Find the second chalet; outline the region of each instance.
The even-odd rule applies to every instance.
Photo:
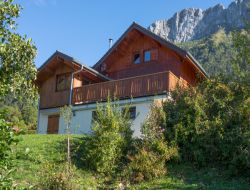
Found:
[[[60,117],[60,108],[65,105],[73,105],[73,116],[71,126],[71,132],[76,134],[89,133],[91,130],[92,119],[95,115],[97,102],[103,102],[105,105],[108,95],[118,98],[121,109],[128,103],[131,105],[130,110],[130,117],[133,122],[132,128],[135,136],[139,136],[141,126],[150,111],[150,105],[155,102],[164,100],[170,96],[173,89],[179,84],[184,87],[196,85],[199,81],[207,77],[207,74],[190,53],[165,40],[134,22],[108,51],[93,67],[89,67],[69,56],[57,51],[38,69],[37,82],[39,89],[40,100],[39,104],[38,133],[43,134],[61,134],[65,133],[65,126],[62,117]]]

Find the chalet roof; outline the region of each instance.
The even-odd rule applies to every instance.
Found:
[[[42,71],[55,57],[59,57],[63,59],[64,60],[66,60],[73,63],[75,67],[73,67],[75,71],[83,69],[89,71],[89,72],[94,74],[98,76],[103,79],[108,80],[110,80],[111,79],[107,77],[100,73],[94,69],[90,67],[86,66],[88,65],[83,64],[79,61],[74,58],[63,53],[57,50],[54,54],[53,54],[46,60],[44,64],[43,64],[38,68],[38,72]]]
[[[38,69],[38,71],[40,71],[44,68],[50,63],[52,59],[58,56],[62,58],[63,59],[70,61],[74,61],[74,58],[67,55],[57,50],[56,51],[56,52],[51,55]],[[80,68],[81,66],[82,65],[77,62],[75,62],[77,66],[78,65]]]
[[[145,28],[134,22],[132,24],[123,34],[116,42],[107,52],[93,67],[94,69],[104,61],[117,47],[123,40],[127,35],[130,32],[134,29],[135,29],[144,34],[150,37],[166,47],[174,51],[183,57],[188,58],[194,65],[202,73],[207,77],[208,77],[208,75],[201,65],[199,63],[188,51],[184,50],[181,48],[163,38],[150,31]]]

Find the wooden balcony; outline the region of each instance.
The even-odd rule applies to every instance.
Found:
[[[120,99],[124,99],[133,97],[133,98],[152,95],[156,95],[163,94],[170,91],[174,89],[179,80],[172,72],[168,71],[146,75],[128,78],[117,80],[115,80],[88,85],[76,88],[73,89],[73,95],[72,102],[74,105],[87,103],[94,102],[98,101],[98,102],[107,100],[107,96],[114,97]]]

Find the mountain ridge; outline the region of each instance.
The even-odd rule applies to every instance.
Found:
[[[222,4],[218,4],[205,10],[197,8],[188,8],[176,13],[169,19],[158,20],[151,24],[148,28],[151,31],[165,39],[176,43],[185,42],[194,40],[198,40],[211,35],[217,32],[222,28],[227,32],[237,29],[241,29],[246,28],[245,19],[250,21],[250,17],[248,4],[250,4],[250,0],[234,0],[226,9]]]

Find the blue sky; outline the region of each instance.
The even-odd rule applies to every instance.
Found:
[[[18,33],[25,34],[30,38],[32,38],[38,50],[38,54],[35,62],[37,67],[47,60],[51,54],[58,50],[63,52],[90,66],[98,61],[108,49],[108,39],[112,38],[116,41],[127,28],[134,21],[143,26],[146,27],[156,20],[169,18],[176,12],[188,7],[201,8],[205,9],[220,3],[227,7],[233,0],[146,0],[15,0],[22,5],[23,9],[18,20]]]

